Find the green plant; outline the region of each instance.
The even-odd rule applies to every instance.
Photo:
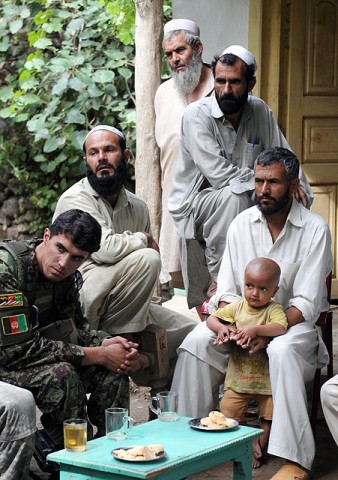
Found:
[[[118,126],[126,135],[128,146],[135,152],[134,44],[135,3],[131,0],[2,0],[0,10],[0,175],[8,177],[14,191],[35,206],[40,211],[37,219],[31,223],[31,234],[37,231],[50,222],[58,196],[84,174],[84,164],[81,160],[81,146],[86,133],[92,126],[102,123]],[[164,12],[166,19],[171,13],[171,0],[164,0]],[[130,165],[130,190],[134,188],[133,158]],[[23,212],[27,202],[21,202]]]
[[[133,39],[134,21],[134,3],[96,0],[53,1],[49,0],[20,2],[11,0],[2,0],[0,19],[0,117],[5,121],[5,128],[0,130],[0,175],[8,174],[13,184],[18,184],[18,194],[27,198],[39,209],[39,218],[32,226],[32,232],[42,227],[51,216],[58,196],[79,177],[83,175],[83,164],[80,150],[86,131],[94,125],[101,123],[117,125],[127,134],[129,147],[135,148],[135,105],[133,95],[134,53]]]

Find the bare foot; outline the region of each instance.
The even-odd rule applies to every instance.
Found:
[[[253,449],[252,468],[260,468],[262,463],[262,459],[263,455],[260,443],[258,438],[255,438],[252,443]]]

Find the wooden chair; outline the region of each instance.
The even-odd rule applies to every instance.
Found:
[[[329,354],[329,362],[327,366],[327,380],[333,377],[333,350],[332,327],[332,318],[333,316],[332,311],[328,310],[327,312],[322,312],[315,324],[321,328],[322,337]],[[312,400],[312,404],[310,417],[310,421],[314,437],[316,432],[316,428],[321,385],[321,370],[319,367],[316,371],[313,383]],[[331,288],[332,274],[330,273],[326,279],[327,297],[329,304],[331,299]]]

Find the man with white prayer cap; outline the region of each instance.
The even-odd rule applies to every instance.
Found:
[[[139,343],[140,359],[140,372],[131,376],[136,383],[150,386],[154,388],[161,382],[161,388],[169,388],[177,356],[176,349],[183,339],[196,325],[196,321],[152,302],[153,294],[160,270],[160,258],[157,244],[151,234],[148,207],[142,199],[124,188],[127,177],[127,163],[130,153],[123,133],[118,129],[109,125],[98,125],[87,133],[83,146],[86,176],[63,193],[59,199],[55,209],[54,218],[64,211],[77,208],[89,213],[100,223],[102,230],[101,247],[79,269],[83,278],[83,285],[80,291],[80,300],[83,313],[93,330],[103,330],[114,336],[119,335]],[[161,353],[157,347],[161,342],[159,336],[164,329],[167,335],[163,337],[163,348],[167,353],[167,358],[159,358]],[[168,357],[170,369],[166,372],[164,366]],[[157,337],[151,336],[156,331],[160,332]],[[163,330],[156,330],[155,326]]]
[[[228,227],[237,214],[253,204],[254,176],[253,167],[254,161],[260,152],[273,146],[280,146],[290,149],[289,145],[281,132],[271,109],[260,99],[250,94],[256,83],[255,74],[257,67],[254,55],[243,46],[233,45],[226,48],[221,54],[214,57],[212,64],[214,79],[215,96],[204,98],[188,106],[184,112],[181,128],[181,146],[174,174],[168,205],[174,220],[177,232],[183,241],[196,240],[205,247],[205,258],[210,276],[210,281],[207,296],[212,296],[217,286],[217,276],[224,248]],[[187,297],[189,308],[203,304],[205,297],[201,291],[192,290],[199,280],[197,271],[188,264],[185,267],[188,272],[189,278]],[[310,205],[312,198],[311,188],[301,171],[301,185],[296,194],[306,206]]]
[[[171,78],[160,85],[156,93],[154,105],[156,114],[155,129],[155,137],[160,150],[160,160],[162,195],[162,215],[159,242],[162,266],[160,276],[164,299],[169,299],[173,288],[183,288],[187,281],[186,275],[183,283],[181,267],[181,253],[184,257],[188,255],[198,255],[198,259],[194,263],[194,268],[199,271],[199,285],[201,281],[201,277],[205,276],[204,284],[209,285],[209,274],[204,262],[204,251],[194,239],[180,244],[171,214],[168,209],[168,199],[179,150],[179,140],[181,120],[185,108],[190,103],[213,93],[213,78],[210,66],[202,61],[203,46],[200,37],[200,28],[193,20],[185,19],[172,19],[164,25],[163,49],[166,57]]]
[[[181,131],[181,146],[169,202],[169,209],[173,215],[178,232],[183,239],[193,238],[205,243],[205,252],[210,274],[215,284],[214,295],[209,303],[209,313],[226,303],[219,301],[228,293],[222,290],[223,276],[217,279],[218,271],[223,257],[228,229],[236,215],[253,204],[255,183],[254,162],[260,153],[272,147],[290,148],[279,128],[272,111],[262,100],[250,94],[255,84],[256,61],[253,54],[242,46],[232,45],[213,58],[212,69],[214,76],[215,96],[203,99],[188,106],[183,116]],[[217,351],[205,322],[201,322],[184,340],[178,350],[178,358],[171,388],[178,393],[178,414],[201,418],[217,408],[219,388],[224,381],[229,351]],[[301,474],[307,479],[310,460],[305,463],[294,456],[292,444],[287,453],[288,436],[270,453],[286,458],[302,464],[291,468],[298,473],[289,478],[295,480]],[[306,207],[310,207],[313,197],[310,187],[300,167],[296,188],[287,192]],[[273,253],[274,243],[266,237],[247,235],[243,242],[245,252],[252,247],[250,241],[263,246],[263,241],[268,242]],[[256,351],[267,346],[261,337],[256,337],[251,344],[251,348]],[[282,199],[275,199],[270,195],[270,200],[283,208]],[[287,234],[276,240],[276,249]],[[228,266],[229,272],[236,264],[236,259]],[[287,478],[284,471],[276,479]],[[222,271],[228,268],[223,260]],[[278,412],[278,418],[285,419],[282,413]],[[280,178],[273,179],[278,183]]]

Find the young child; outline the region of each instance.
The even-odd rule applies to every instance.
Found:
[[[229,341],[233,343],[226,374],[223,397],[220,403],[220,410],[226,416],[242,422],[250,399],[254,399],[258,405],[261,427],[265,433],[253,441],[253,468],[259,468],[264,449],[267,445],[271,426],[273,406],[269,376],[268,357],[265,350],[254,354],[250,350],[251,340],[257,336],[266,336],[271,337],[284,334],[288,326],[287,319],[282,306],[270,299],[277,293],[280,276],[280,268],[276,262],[268,258],[256,258],[247,265],[244,276],[244,299],[239,299],[214,312],[207,318],[207,326],[218,335],[214,344],[219,345]]]

